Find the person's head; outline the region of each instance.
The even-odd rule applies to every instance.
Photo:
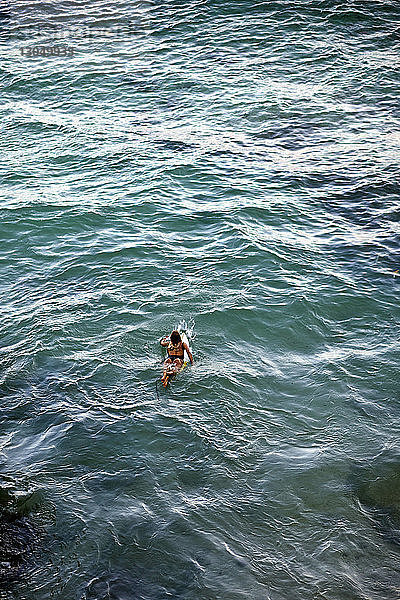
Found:
[[[181,338],[179,332],[175,330],[171,333],[170,339],[173,344],[176,345],[180,342],[181,342]]]

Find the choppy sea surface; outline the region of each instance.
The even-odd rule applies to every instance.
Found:
[[[399,294],[400,287],[399,96],[400,4],[393,0],[285,0],[279,1],[163,0],[22,0],[2,3],[0,14],[1,241],[0,270],[0,599],[11,600],[396,600],[400,597]],[[165,390],[158,385],[163,355],[158,340],[179,325],[188,329],[195,361]]]

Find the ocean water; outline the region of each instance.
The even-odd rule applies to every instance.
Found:
[[[400,596],[399,298],[400,282],[399,110],[400,4],[392,0],[284,0],[280,1],[176,0],[22,0],[2,3],[0,14],[1,147],[0,380],[0,600],[398,600]],[[158,340],[180,324],[189,331],[195,361],[165,391],[158,383],[163,355]]]

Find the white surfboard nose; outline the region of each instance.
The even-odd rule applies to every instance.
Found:
[[[181,332],[181,338],[182,342],[187,344],[190,350],[191,352],[191,350],[188,339],[186,335],[187,334],[183,332],[182,334]],[[184,351],[184,362],[189,362],[189,357],[185,349]]]

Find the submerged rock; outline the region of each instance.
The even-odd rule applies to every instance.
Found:
[[[2,515],[0,523],[0,580],[16,578],[20,573],[27,560],[33,552],[34,546],[35,532],[31,524],[25,519],[20,519],[14,515]]]
[[[0,481],[0,582],[16,580],[31,560],[39,537],[39,530],[30,517],[31,508],[36,505],[39,499],[37,494],[33,493],[27,494],[21,494],[6,486],[4,481]]]
[[[354,493],[377,527],[388,541],[400,546],[400,456],[395,456],[380,457],[364,466],[360,465],[354,470],[351,484]]]

